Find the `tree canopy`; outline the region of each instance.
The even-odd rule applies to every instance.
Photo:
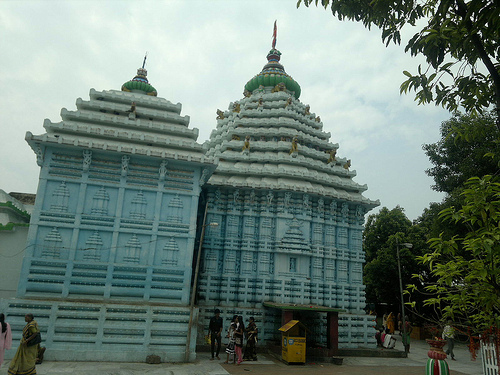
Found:
[[[442,235],[430,241],[431,251],[418,259],[428,267],[437,280],[425,288],[436,296],[425,301],[427,305],[440,307],[444,318],[450,318],[456,321],[460,319],[465,324],[473,327],[478,331],[500,326],[500,250],[500,184],[490,175],[481,178],[475,177],[468,180],[462,193],[464,200],[464,204],[457,208],[451,207],[442,211],[439,216],[447,223],[465,225],[469,230],[463,235],[458,235],[448,238]]]
[[[401,44],[401,29],[408,26],[418,29],[406,44],[405,51],[414,56],[421,55],[426,58],[428,66],[423,68],[419,66],[414,74],[407,71],[403,72],[408,78],[402,83],[400,91],[405,93],[414,89],[419,104],[435,102],[453,112],[461,106],[469,113],[483,112],[492,105],[496,106],[496,122],[500,130],[500,3],[496,0],[357,0],[298,0],[297,7],[303,2],[307,7],[313,2],[331,10],[332,14],[340,20],[349,20],[362,22],[365,27],[369,28],[373,25],[381,29],[383,42],[387,45],[392,42]]]
[[[435,143],[422,145],[424,150],[430,161],[434,166],[425,172],[433,178],[435,183],[432,187],[434,190],[451,194],[456,188],[461,189],[466,180],[472,177],[480,177],[490,174],[495,175],[499,170],[500,155],[497,151],[500,145],[500,131],[496,128],[494,115],[489,111],[477,117],[456,113],[450,120],[444,121],[441,125],[441,139]]]

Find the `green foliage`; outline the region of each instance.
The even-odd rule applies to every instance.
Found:
[[[363,236],[363,245],[366,256],[366,264],[364,268],[364,283],[366,287],[366,300],[371,303],[380,303],[397,304],[400,294],[398,282],[399,278],[397,264],[397,242],[401,244],[409,241],[411,230],[411,222],[404,213],[402,208],[398,206],[390,211],[386,206],[382,208],[378,214],[369,215]],[[416,248],[408,249],[400,244],[400,254],[402,269],[402,279],[404,284],[410,282],[412,274],[416,271],[414,266],[418,267],[414,251],[420,251]]]
[[[424,26],[411,37],[404,50],[414,56],[421,55],[426,58],[428,66],[423,69],[419,65],[416,74],[405,71],[407,79],[400,87],[401,93],[416,91],[415,99],[420,104],[435,102],[453,112],[461,106],[471,113],[482,112],[492,104],[497,106],[497,125],[500,129],[500,5],[499,1],[483,0],[420,0],[298,0],[297,6],[303,3],[307,6],[314,2],[316,6],[330,7],[332,14],[340,20],[349,20],[362,22],[365,27],[369,28],[373,25],[381,29],[383,42],[387,45],[392,42],[401,44],[401,30],[408,25],[414,28]],[[482,69],[478,68],[478,62],[482,62]]]
[[[498,173],[499,169],[500,155],[497,151],[500,143],[500,132],[495,125],[495,117],[490,111],[478,117],[456,113],[450,120],[444,121],[441,125],[441,140],[435,143],[422,145],[424,150],[430,161],[435,166],[425,171],[429,176],[433,177],[435,184],[431,187],[435,190],[451,194],[456,188],[462,188],[464,182],[473,177],[481,177],[485,175]]]
[[[426,305],[442,308],[443,319],[461,320],[464,324],[471,325],[479,331],[495,326],[500,327],[500,185],[497,178],[488,175],[481,178],[474,177],[468,180],[462,193],[464,204],[459,208],[451,207],[443,210],[440,214],[440,218],[446,222],[465,226],[467,230],[465,235],[457,235],[446,239],[442,235],[429,241],[432,251],[417,258],[420,262],[428,267],[433,276],[437,277],[437,282],[426,286],[426,290],[436,295],[427,300]]]
[[[384,207],[376,214],[369,215],[367,221],[363,235],[363,246],[367,263],[371,262],[377,255],[378,251],[385,246],[390,236],[400,232],[406,233],[407,229],[411,226],[411,221],[406,216],[403,209],[398,206],[390,211],[387,207]]]

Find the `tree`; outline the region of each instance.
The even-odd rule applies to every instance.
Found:
[[[435,190],[451,194],[456,188],[461,189],[466,181],[472,177],[481,177],[488,174],[496,174],[499,170],[499,163],[500,153],[496,152],[499,146],[500,132],[496,127],[494,116],[490,111],[477,117],[455,113],[451,119],[443,122],[441,126],[441,140],[435,143],[422,145],[424,150],[430,161],[434,166],[426,171],[427,175],[433,177],[435,184],[431,187]]]
[[[405,236],[408,230],[411,226],[411,222],[406,216],[403,209],[398,206],[390,211],[387,207],[383,207],[377,214],[369,215],[363,236],[363,247],[365,251],[366,263],[364,270],[364,281],[367,301],[371,303],[393,303],[397,304],[399,293],[399,284],[393,280],[398,280],[398,274],[396,254],[396,242],[404,243],[406,240]],[[404,269],[412,269],[406,264],[415,261],[415,256],[408,254],[402,250],[402,264],[404,264]],[[408,272],[408,282],[412,273]]]
[[[431,273],[437,278],[437,282],[426,287],[428,291],[437,295],[425,301],[427,305],[441,307],[443,314],[443,318],[460,319],[464,324],[474,327],[477,333],[492,327],[500,328],[500,184],[490,175],[479,178],[475,177],[468,180],[462,193],[465,203],[459,208],[449,208],[442,211],[440,217],[449,223],[465,225],[469,231],[463,236],[455,236],[448,238],[441,236],[430,241],[432,251],[418,258],[423,264],[429,267]]]
[[[406,93],[413,90],[417,93],[415,99],[420,104],[435,102],[453,112],[461,106],[471,113],[482,112],[492,105],[496,105],[496,124],[500,130],[500,3],[496,0],[357,0],[298,0],[297,7],[303,2],[307,6],[314,2],[316,6],[320,3],[326,10],[329,6],[333,15],[340,20],[345,19],[362,22],[365,27],[369,28],[373,25],[381,29],[383,42],[387,45],[392,42],[401,44],[401,30],[408,25],[418,30],[407,43],[404,52],[410,52],[412,56],[423,55],[426,59],[428,66],[423,69],[419,65],[416,74],[412,74],[407,71],[402,72],[409,78],[401,84],[400,91]],[[478,62],[482,62],[483,69],[478,68]],[[419,31],[420,24],[422,19],[425,23]]]
[[[365,252],[365,259],[367,263],[371,262],[377,255],[377,252],[385,246],[390,236],[391,236],[399,232],[406,233],[407,229],[411,226],[411,221],[406,216],[402,207],[398,206],[391,210],[386,207],[384,207],[376,214],[369,215],[363,234],[363,248]]]

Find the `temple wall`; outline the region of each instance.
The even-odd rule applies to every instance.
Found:
[[[48,149],[42,169],[35,211],[32,218],[18,296],[25,297],[116,299],[155,301],[177,304],[188,304],[189,295],[199,187],[196,181],[201,171],[170,163],[163,180],[159,176],[160,161],[113,155],[94,154],[91,161],[86,161],[84,153],[73,150]]]
[[[267,317],[270,313],[263,307],[262,302],[270,302],[294,304],[313,304],[346,310],[339,318],[339,347],[356,347],[374,343],[371,318],[364,313],[365,301],[362,271],[364,256],[362,249],[362,234],[365,210],[357,204],[304,194],[270,190],[264,191],[209,187],[207,191],[208,203],[207,223],[219,223],[217,227],[207,227],[203,244],[202,263],[199,282],[199,305],[246,311],[250,314],[265,316],[262,339],[273,340],[281,319]]]

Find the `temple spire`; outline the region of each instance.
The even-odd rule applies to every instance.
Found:
[[[274,25],[273,35],[272,44],[272,49],[275,49],[276,45],[277,31],[277,20],[275,20]]]
[[[145,69],[145,65],[147,57],[148,52],[146,52],[145,55],[143,62],[142,69]]]

